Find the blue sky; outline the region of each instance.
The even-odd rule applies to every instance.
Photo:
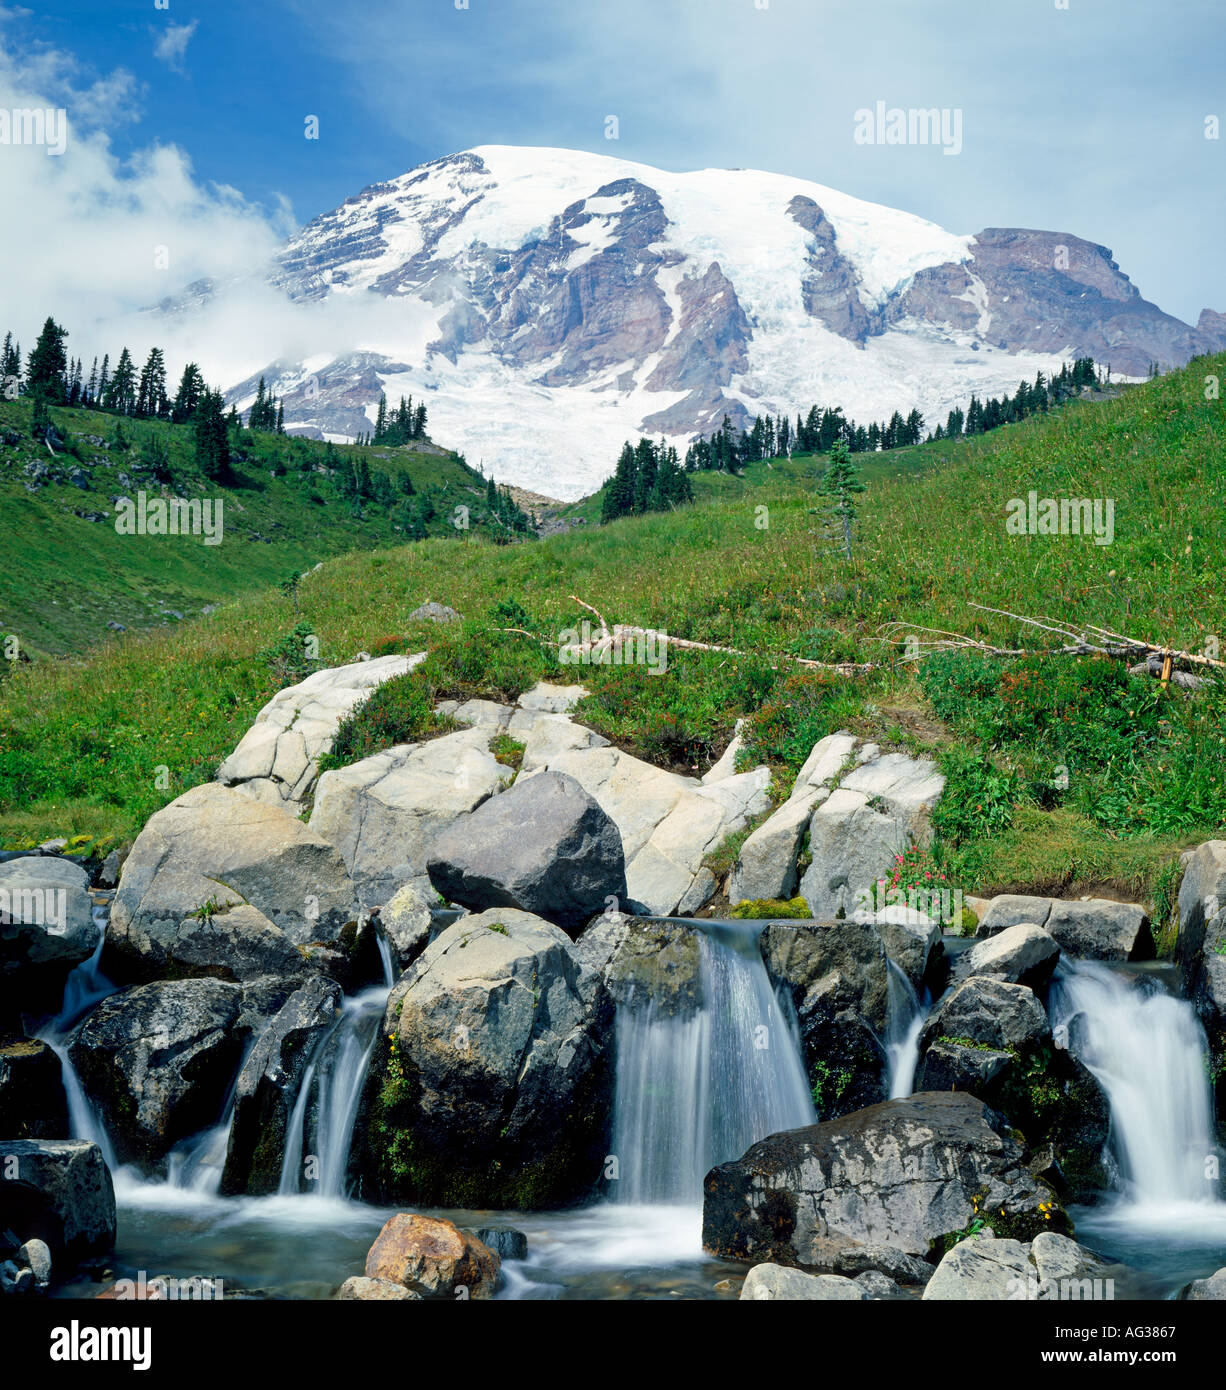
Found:
[[[10,69],[53,89],[51,54],[78,93],[101,82],[97,136],[109,151],[117,189],[151,147],[177,146],[184,174],[204,189],[223,183],[248,207],[235,214],[245,235],[263,209],[279,235],[290,217],[303,222],[372,182],[400,173],[421,161],[481,142],[584,147],[673,169],[708,166],[757,167],[794,174],[929,217],[958,233],[998,224],[1053,228],[1105,243],[1147,297],[1192,321],[1205,305],[1226,310],[1226,141],[1204,139],[1205,117],[1226,117],[1226,8],[1217,0],[773,0],[467,0],[367,0],[363,5],[299,0],[168,0],[48,0],[24,11],[0,1],[0,41]],[[859,146],[852,139],[854,112],[879,100],[891,106],[952,107],[963,112],[964,150],[952,158],[933,148]],[[320,117],[320,140],[302,138],[307,114]],[[619,117],[620,139],[604,139],[608,115]]]

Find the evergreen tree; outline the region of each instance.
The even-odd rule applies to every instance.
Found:
[[[125,345],[122,351],[107,389],[103,404],[105,409],[124,415],[132,415],[136,404],[137,388],[135,368],[129,352]]]
[[[134,413],[144,416],[155,416],[164,413],[166,402],[166,375],[164,357],[161,349],[154,347],[150,352],[141,372]]]
[[[171,410],[171,420],[177,423],[185,423],[193,418],[205,391],[205,384],[197,364],[190,362],[184,368]]]
[[[865,492],[865,485],[860,479],[858,466],[853,462],[846,444],[840,441],[831,448],[826,469],[820,481],[819,489],[822,494],[834,499],[829,511],[829,525],[849,562],[852,558],[852,535],[856,514],[855,495]]]
[[[61,403],[66,399],[68,364],[64,343],[68,332],[49,316],[45,322],[34,348],[29,355],[26,366],[26,391],[30,394],[39,395],[49,402]]]
[[[200,400],[194,423],[195,455],[197,466],[203,475],[213,481],[225,481],[230,475],[230,455],[229,440],[223,408],[223,399],[220,392],[206,389]]]

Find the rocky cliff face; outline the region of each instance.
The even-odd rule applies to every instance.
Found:
[[[717,427],[725,414],[742,426],[753,413],[835,403],[862,420],[917,406],[934,422],[973,393],[1000,393],[1072,356],[1091,355],[1120,375],[1140,376],[1226,345],[1226,317],[1207,310],[1194,329],[1145,301],[1105,248],[1064,233],[994,228],[969,237],[802,180],[738,169],[674,174],[598,155],[562,150],[482,147],[423,165],[398,179],[372,187],[307,225],[281,252],[268,277],[278,292],[348,326],[322,335],[317,354],[268,367],[291,428],[347,437],[369,427],[380,390],[426,400],[433,430],[509,481],[561,496],[576,496],[602,482],[623,439],[643,431],[684,439]],[[230,393],[242,405],[254,392],[254,377]]]

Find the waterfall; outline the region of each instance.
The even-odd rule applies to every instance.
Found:
[[[68,1107],[70,1138],[96,1142],[108,1167],[113,1171],[116,1165],[113,1149],[100,1119],[87,1097],[68,1053],[68,1041],[72,1028],[89,1010],[120,989],[102,973],[100,964],[106,933],[106,909],[94,907],[93,919],[98,931],[97,943],[90,957],[76,966],[67,976],[60,1011],[43,1028],[38,1035],[59,1058]]]
[[[618,1007],[613,1152],[618,1156],[620,1175],[615,1191],[618,1203],[701,1203],[703,1179],[712,1166],[741,1156],[752,1144],[770,1134],[816,1122],[795,1022],[773,991],[759,950],[760,925],[702,923],[698,941],[701,1006],[689,1015],[668,1014],[658,1001],[632,998]]]
[[[1155,983],[1097,963],[1063,959],[1054,978],[1050,1007],[1056,1034],[1099,1081],[1110,1103],[1111,1147],[1122,1178],[1128,1203],[1138,1208],[1214,1203],[1216,1162],[1211,1093],[1205,1069],[1206,1041],[1191,1005],[1162,991]]]
[[[377,937],[385,982],[346,1000],[340,1013],[320,1038],[301,1081],[287,1129],[279,1187],[281,1195],[299,1194],[304,1176],[310,1193],[333,1198],[345,1197],[349,1154],[364,1082],[395,975],[391,947],[381,932]],[[310,1156],[310,1171],[304,1161],[304,1152]]]
[[[930,1010],[930,1000],[925,990],[922,1000],[917,994],[908,976],[893,960],[887,959],[887,1028],[886,1043],[887,1065],[886,1080],[888,1099],[906,1098],[913,1093],[915,1074],[919,1058],[919,1039]]]

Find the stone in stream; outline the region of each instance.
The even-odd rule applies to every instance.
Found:
[[[1049,981],[1060,956],[1060,946],[1048,932],[1036,925],[1025,923],[1008,927],[971,947],[957,958],[953,971],[956,980],[974,976],[986,976],[1035,989],[1042,989]]]
[[[917,990],[944,969],[943,935],[939,923],[926,914],[901,904],[895,904],[876,911],[855,914],[857,920],[871,922],[884,944],[887,955],[903,972]]]
[[[575,956],[607,990],[615,1005],[627,1004],[632,998],[649,999],[658,1016],[688,1015],[702,1006],[699,930],[676,922],[639,918],[611,911],[594,920],[575,942]]]
[[[886,1244],[920,1257],[945,1236],[964,1229],[982,1212],[1028,1238],[1048,1225],[1063,1226],[1066,1218],[1050,1190],[1027,1171],[1024,1150],[1002,1117],[970,1095],[955,1093],[920,1093],[903,1100],[888,1101],[826,1123],[774,1135],[752,1146],[741,1159],[714,1167],[704,1180],[703,1249],[720,1258],[820,1267],[828,1262],[832,1242]]]
[[[760,943],[770,978],[789,992],[798,1019],[806,1072],[815,1088],[818,1113],[823,1119],[845,1114],[884,1098],[885,1055],[880,1039],[885,1036],[888,1004],[888,968],[884,944],[872,923],[851,920],[829,922],[777,921],[767,924]]]
[[[892,1246],[878,1243],[867,1243],[849,1246],[839,1251],[835,1258],[833,1272],[855,1278],[869,1272],[877,1272],[889,1278],[892,1283],[904,1285],[925,1285],[931,1277],[934,1267],[925,1261]]]
[[[474,1231],[477,1239],[498,1255],[501,1260],[523,1260],[527,1258],[528,1250],[527,1236],[520,1230],[510,1227],[482,1227]]]
[[[999,895],[991,901],[976,930],[977,937],[990,938],[1009,928],[1025,925],[1043,928],[1067,954],[1080,958],[1104,960],[1145,960],[1153,957],[1155,949],[1148,916],[1140,905],[1104,899],[1066,900],[1020,895]]]
[[[57,1269],[69,1270],[82,1260],[109,1252],[115,1242],[116,1210],[111,1177],[97,1144],[75,1140],[5,1140],[3,1147],[5,1162],[11,1166],[0,1181],[0,1233],[10,1232],[23,1242],[44,1242]]]
[[[47,1044],[38,1038],[21,1037],[0,1038],[0,1132],[9,1137],[42,1139],[67,1138],[69,1133],[67,1099],[63,1083],[60,1059]]]
[[[1004,1051],[1034,1046],[1050,1037],[1051,1030],[1046,1013],[1033,991],[1027,987],[976,974],[957,986],[941,1001],[923,1030],[921,1048],[936,1038],[964,1041]]]
[[[344,1281],[336,1293],[336,1299],[340,1301],[422,1301],[422,1295],[404,1285],[388,1279],[354,1276]]]
[[[204,976],[260,972],[276,958],[290,965],[281,942],[267,934],[270,922],[301,958],[300,973],[307,973],[311,948],[346,947],[345,927],[354,921],[355,891],[344,863],[334,847],[287,812],[215,783],[192,788],[151,817],[138,837],[126,862],[112,908],[103,965],[113,978],[144,982],[168,973]],[[229,926],[224,920],[235,907],[253,910],[238,915]],[[178,941],[189,923],[186,942]],[[206,933],[203,918],[213,918]]]
[[[754,1265],[747,1274],[739,1296],[741,1301],[794,1301],[805,1300],[844,1301],[861,1301],[871,1296],[852,1279],[834,1275],[812,1275],[796,1269],[768,1262]]]
[[[87,872],[67,859],[43,855],[21,855],[0,864],[0,996],[16,988],[19,973],[23,1008],[32,1013],[53,1012],[68,972],[91,955],[97,943],[98,928],[94,925]]]
[[[1000,1300],[1111,1300],[1117,1295],[1114,1279],[1131,1274],[1057,1232],[1041,1231],[1029,1243],[984,1234],[959,1241],[945,1254],[923,1293],[924,1301],[952,1300],[971,1301]]]
[[[459,1296],[482,1300],[493,1297],[501,1263],[499,1256],[474,1236],[448,1220],[398,1212],[387,1221],[367,1254],[365,1274],[368,1279],[385,1280],[403,1286],[425,1299],[453,1299]]]
[[[588,1195],[601,1176],[605,1157],[612,1076],[612,1005],[598,973],[583,963],[563,930],[520,910],[503,908],[459,919],[430,943],[392,991],[366,1089],[365,1112],[355,1147],[365,1167],[366,1193],[374,1200],[422,1205],[537,1209],[562,1205]]]
[[[1178,897],[1179,928],[1175,951],[1183,993],[1193,1007],[1208,1037],[1210,1074],[1215,1077],[1219,1113],[1226,1104],[1226,840],[1209,841],[1183,854],[1184,872]]]
[[[339,985],[320,976],[306,982],[293,994],[258,1037],[243,1066],[235,1086],[234,1107],[221,1186],[222,1193],[262,1195],[278,1191],[288,1123],[318,1036],[334,1021],[343,999]]]
[[[1182,1301],[1219,1301],[1226,1300],[1226,1267],[1206,1278],[1192,1281],[1179,1291],[1177,1298]]]
[[[443,897],[477,911],[498,907],[519,908],[573,931],[600,912],[611,898],[623,901],[627,895],[624,851],[616,825],[574,779],[555,772],[542,772],[520,781],[508,791],[488,801],[436,837],[427,865],[431,880]]]
[[[78,1031],[68,1050],[85,1092],[98,1109],[119,1161],[156,1164],[178,1141],[216,1124],[242,1053],[243,1037],[237,1026],[243,991],[236,985],[212,979],[188,979],[153,983],[125,990],[101,1002]]]

